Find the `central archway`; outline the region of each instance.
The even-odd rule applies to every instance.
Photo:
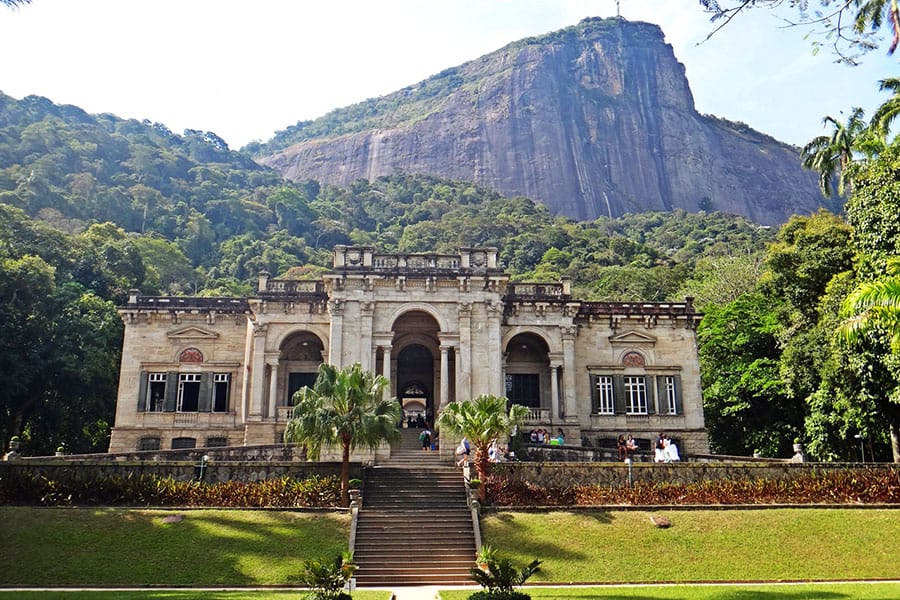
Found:
[[[393,341],[392,345],[393,389],[405,410],[413,412],[413,417],[424,408],[424,419],[433,425],[434,414],[441,401],[440,360],[440,326],[435,316],[424,310],[415,308],[399,315],[392,324]]]

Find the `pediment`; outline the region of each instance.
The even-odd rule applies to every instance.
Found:
[[[167,333],[167,337],[171,340],[210,340],[219,338],[219,334],[196,326],[187,326]]]
[[[611,344],[633,345],[636,344],[652,345],[657,342],[657,338],[653,336],[637,331],[632,330],[620,333],[610,336],[609,340]]]

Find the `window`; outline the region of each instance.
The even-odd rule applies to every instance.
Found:
[[[179,373],[179,381],[176,411],[181,412],[197,412],[199,408],[200,386],[201,375],[196,373]]]
[[[206,448],[221,447],[227,447],[227,437],[208,437],[206,441]]]
[[[644,376],[624,376],[624,390],[625,396],[626,414],[648,414],[647,397],[646,383]]]
[[[148,382],[144,406],[144,411],[155,412],[162,412],[165,408],[165,394],[167,374],[164,372],[153,372],[148,374]]]
[[[179,437],[173,439],[171,447],[173,450],[178,449],[191,449],[196,447],[196,439],[191,437]]]
[[[227,412],[229,404],[230,374],[226,373],[216,373],[213,377],[213,389],[212,412]]]
[[[664,376],[662,381],[663,393],[663,403],[660,412],[665,411],[665,414],[674,415],[678,413],[676,376]]]
[[[541,408],[539,387],[540,383],[540,379],[538,374],[506,374],[506,395],[511,404],[517,404],[531,408]]]
[[[613,377],[602,375],[595,378],[596,409],[598,414],[611,415],[615,413]]]
[[[161,441],[159,437],[142,437],[139,441],[138,447],[138,451],[155,451],[160,449],[161,445],[160,443]]]

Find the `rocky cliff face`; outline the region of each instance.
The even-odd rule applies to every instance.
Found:
[[[402,171],[478,182],[508,195],[524,195],[547,205],[554,212],[581,220],[645,211],[718,210],[744,215],[762,224],[779,224],[795,213],[811,213],[822,203],[813,174],[801,170],[797,150],[745,126],[697,113],[684,71],[657,25],[613,19],[591,19],[556,33],[524,40],[383,98],[332,113],[322,119],[340,122],[340,126],[259,159],[292,180],[311,178],[340,185]],[[321,120],[308,124],[322,131]]]

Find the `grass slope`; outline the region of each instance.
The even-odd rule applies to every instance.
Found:
[[[226,585],[233,586],[297,584],[305,559],[335,556],[347,549],[349,534],[349,516],[345,513],[313,513],[282,511],[233,511],[211,510],[165,511],[95,508],[63,509],[0,507],[0,585],[63,586],[77,585],[108,586],[112,585],[141,586],[147,585],[188,586]],[[164,523],[163,518],[174,514],[184,515],[179,523]]]
[[[658,529],[650,522],[650,512],[636,511],[541,512],[500,512],[486,515],[481,521],[484,541],[521,566],[535,558],[544,560],[541,570],[528,581],[532,583],[547,582],[661,582],[891,579],[900,576],[896,561],[895,545],[900,533],[900,514],[895,510],[855,509],[774,509],[766,510],[736,510],[666,511],[656,513],[670,518],[672,528]]]

